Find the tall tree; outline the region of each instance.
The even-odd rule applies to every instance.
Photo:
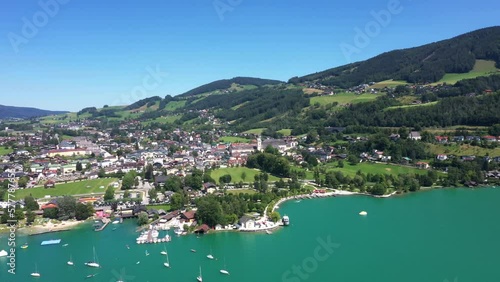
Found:
[[[113,200],[115,195],[115,192],[113,186],[110,185],[106,190],[104,196],[104,200],[106,201]]]
[[[37,210],[39,209],[39,205],[35,199],[30,195],[29,195],[24,198],[25,206],[26,210],[30,210],[32,211]]]

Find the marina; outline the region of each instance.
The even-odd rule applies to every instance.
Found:
[[[136,243],[139,244],[149,244],[164,243],[169,242],[172,240],[170,235],[168,233],[163,237],[159,237],[160,233],[161,232],[153,228],[149,229],[141,232],[140,236],[136,238]]]

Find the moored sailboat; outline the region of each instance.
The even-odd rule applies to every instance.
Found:
[[[200,274],[199,275],[196,279],[198,280],[196,281],[202,282],[203,279],[202,278],[201,265],[199,269],[200,270]]]
[[[86,262],[85,265],[90,267],[99,268],[100,266],[97,260],[96,252],[95,251],[95,247],[93,247],[93,261]]]
[[[229,275],[229,273],[226,269],[226,265],[225,258],[224,259],[224,268],[220,270],[221,275],[222,274]]]
[[[74,264],[72,260],[72,256],[70,254],[70,258],[68,262],[67,260],[67,263],[68,265],[73,266]]]
[[[41,276],[39,272],[38,274],[37,267],[37,266],[35,263],[35,272],[31,273],[30,275],[34,277],[40,277]]]
[[[168,256],[168,252],[166,255],[166,262],[164,264],[165,267],[170,268],[169,257]]]

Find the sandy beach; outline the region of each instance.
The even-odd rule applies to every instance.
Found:
[[[86,221],[81,221],[72,220],[53,223],[55,222],[50,221],[41,225],[36,225],[28,227],[24,227],[19,229],[20,232],[32,235],[47,233],[52,232],[56,232],[69,230]]]

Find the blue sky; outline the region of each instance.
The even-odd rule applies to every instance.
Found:
[[[76,111],[89,106],[101,107],[105,105],[126,104],[145,97],[175,95],[214,80],[239,76],[250,76],[282,80],[369,58],[390,50],[416,46],[455,36],[473,30],[499,24],[500,4],[496,1],[462,1],[399,0],[343,1],[321,0],[161,0],[141,1],[118,0],[100,1],[52,0],[30,1],[6,0],[1,3],[0,17],[0,105],[39,107],[44,109]],[[356,43],[357,29],[372,28],[367,42]],[[391,15],[375,25],[373,12]],[[347,53],[342,47],[351,46],[355,52]]]

